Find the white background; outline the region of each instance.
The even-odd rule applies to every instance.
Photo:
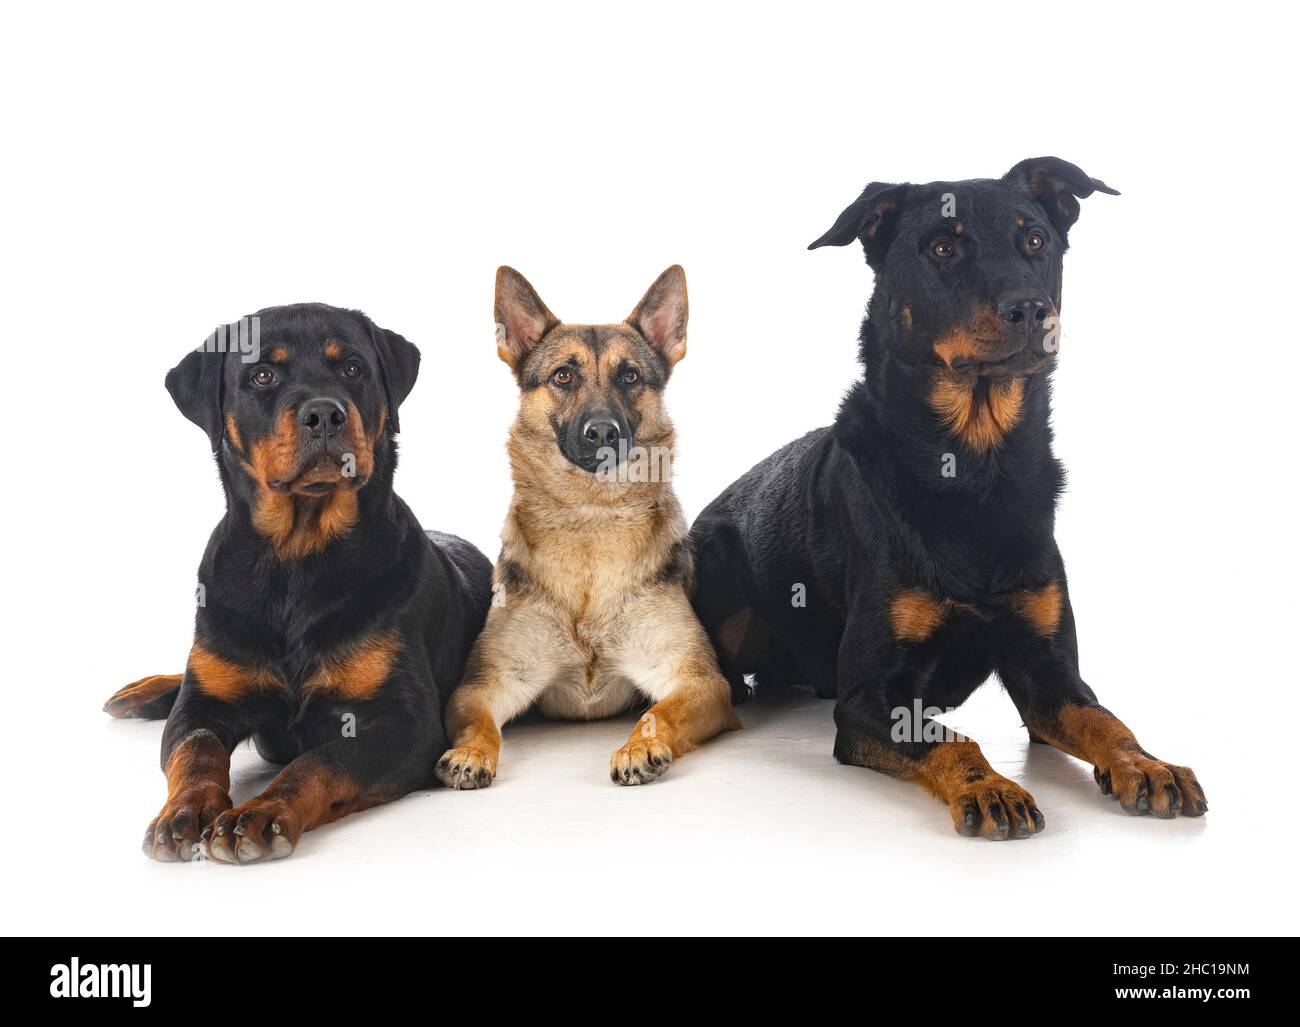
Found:
[[[1239,3],[1198,14],[1194,5],[1048,5],[655,4],[329,5],[30,5],[4,15],[1,69],[5,384],[4,566],[6,843],[0,848],[5,930],[16,932],[227,934],[287,932],[1038,932],[1052,934],[1294,931],[1295,453],[1295,271],[1293,26]],[[991,683],[956,718],[999,767],[1035,792],[1049,828],[1032,842],[997,844],[956,837],[944,807],[917,788],[832,761],[830,704],[741,712],[749,727],[686,758],[650,788],[616,789],[604,770],[628,723],[508,728],[500,778],[487,793],[426,792],[309,834],[289,861],[249,868],[149,864],[137,846],[165,794],[156,756],[161,724],[111,723],[98,706],[118,686],[147,672],[180,671],[189,645],[195,567],[223,502],[204,436],[171,406],[162,375],[216,325],[266,305],[314,299],[363,309],[423,348],[423,374],[405,408],[398,488],[425,525],[466,535],[493,557],[510,490],[503,445],[517,394],[494,350],[491,284],[501,262],[520,268],[562,319],[619,320],[665,265],[683,263],[691,290],[690,353],[668,390],[682,445],[675,482],[689,517],[758,458],[829,419],[855,374],[855,337],[870,283],[859,249],[805,251],[867,181],[984,177],[1044,153],[1069,159],[1124,193],[1087,199],[1069,252],[1054,424],[1071,483],[1058,518],[1088,681],[1156,755],[1197,768],[1213,809],[1203,821],[1130,819],[1097,792],[1087,766],[1028,744],[1008,699]],[[254,754],[239,753],[237,799],[268,779]]]

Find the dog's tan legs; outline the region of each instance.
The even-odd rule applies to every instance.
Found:
[[[493,607],[471,654],[463,681],[450,698],[445,716],[445,728],[452,747],[436,762],[436,774],[445,785],[458,789],[488,788],[496,774],[502,738],[500,727],[532,706],[544,690],[560,663],[561,653],[557,652],[553,624],[542,614],[525,606]]]
[[[610,763],[610,777],[617,783],[632,785],[648,782],[662,775],[676,757],[690,751],[724,731],[739,730],[741,726],[731,706],[731,689],[715,665],[711,667],[701,660],[671,675],[676,685],[641,718],[626,744],[613,753]]]
[[[491,699],[501,691],[490,678],[464,682],[453,694],[446,712],[446,728],[453,745],[439,760],[436,766],[437,775],[444,784],[455,789],[472,789],[489,787],[495,775],[500,751],[501,737],[497,715],[493,711]]]
[[[625,675],[655,703],[636,726],[628,742],[613,754],[610,765],[610,779],[622,784],[641,784],[661,776],[674,759],[726,730],[737,730],[741,726],[731,706],[731,689],[719,668],[714,652],[684,592],[652,595],[628,610],[617,634],[623,639],[617,661]]]

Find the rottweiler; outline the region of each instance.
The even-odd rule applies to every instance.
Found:
[[[609,776],[622,786],[649,783],[667,772],[673,760],[725,730],[737,729],[729,688],[687,596],[691,571],[686,522],[670,484],[674,430],[664,405],[664,386],[686,351],[687,293],[683,269],[674,265],[660,276],[624,322],[600,325],[562,323],[523,277],[509,266],[498,269],[495,302],[498,356],[511,368],[520,390],[520,408],[507,442],[514,486],[495,572],[493,606],[446,716],[454,747],[437,764],[442,782],[458,790],[488,787],[497,771],[502,725],[534,705],[548,718],[587,720],[619,714],[647,699],[653,702],[626,743],[611,756]]]
[[[145,834],[144,853],[160,861],[188,861],[198,854],[223,862],[242,864],[288,856],[305,830],[435,783],[434,763],[448,746],[441,714],[490,605],[491,562],[469,543],[449,535],[422,531],[412,512],[393,490],[399,407],[415,383],[421,355],[413,344],[358,312],[314,303],[266,308],[244,322],[240,348],[229,344],[236,330],[217,332],[167,374],[166,387],[182,413],[208,433],[226,497],[226,513],[210,537],[200,567],[195,633],[184,675],[151,676],[122,689],[104,707],[113,717],[167,717],[160,760],[168,783],[168,800]],[[229,772],[231,750],[250,736],[262,757],[285,767],[259,796],[232,808]]]
[[[1080,677],[1075,628],[1062,558],[1054,539],[1054,508],[1064,480],[1049,428],[1050,380],[1058,354],[1063,254],[1083,197],[1116,191],[1064,160],[1050,157],[1024,160],[999,179],[906,184],[871,183],[810,248],[860,241],[876,281],[859,334],[863,376],[845,396],[834,422],[780,449],[732,484],[699,515],[690,533],[697,563],[695,604],[738,699],[750,690],[797,683],[835,700],[836,759],[919,782],[948,805],[958,833],[995,839],[1033,837],[1045,821],[1028,790],[993,771],[976,744],[948,731],[931,716],[958,705],[995,672],[1023,717],[1030,738],[1092,763],[1099,788],[1133,814],[1201,816],[1209,808],[1193,771],[1154,758]]]

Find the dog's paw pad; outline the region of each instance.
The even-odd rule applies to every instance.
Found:
[[[440,758],[435,768],[438,778],[448,787],[459,790],[470,790],[486,788],[490,786],[495,776],[496,764],[493,758],[475,749],[466,747],[451,749]]]
[[[610,762],[610,779],[616,783],[627,785],[637,785],[650,782],[666,773],[673,760],[672,750],[666,743],[654,738],[637,738],[629,742],[612,754]]]

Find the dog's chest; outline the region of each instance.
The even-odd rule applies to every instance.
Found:
[[[621,612],[626,593],[626,588],[615,595],[596,595],[576,596],[573,603],[553,608],[550,626],[552,651],[558,655],[545,689],[539,699],[538,707],[545,716],[566,719],[597,719],[617,714],[629,708],[637,698],[638,689],[622,668],[621,643]]]

